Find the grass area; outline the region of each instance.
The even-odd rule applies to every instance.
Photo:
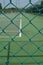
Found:
[[[13,56],[11,55],[20,56],[25,56],[29,55],[27,56],[32,55],[37,55],[35,56],[39,55],[43,55],[43,16],[38,16],[40,15],[37,16],[33,14],[28,13],[30,14],[24,13],[22,17],[21,16],[22,20],[22,35],[21,39],[18,35],[17,37],[16,35],[19,31],[19,28],[18,28],[20,24],[20,15],[18,16],[14,19],[13,18],[18,14],[16,13],[12,13],[8,14],[9,13],[5,14],[5,16],[1,14],[0,17],[0,28],[1,26],[0,31],[0,56],[7,56],[8,54],[8,44],[10,41],[10,55]],[[16,64],[17,65],[21,65],[16,63],[32,63],[30,64],[24,64],[27,65],[37,65],[35,64],[31,64],[34,63],[39,62],[43,62],[43,57],[10,57],[9,61],[10,63],[10,65],[14,65],[15,62]],[[0,61],[1,65],[3,65],[3,62],[4,64],[7,60],[7,57],[0,57]],[[4,32],[5,30],[6,32],[7,33],[2,32],[2,28],[3,30],[5,28]],[[11,20],[13,19],[13,23],[15,24],[11,24]],[[29,21],[33,22],[30,24]],[[12,38],[14,39],[14,40],[13,42]],[[10,20],[8,18],[9,16]],[[14,36],[16,37],[14,38],[13,38]],[[39,64],[42,65],[43,65],[43,64]],[[30,40],[31,38],[31,42]]]

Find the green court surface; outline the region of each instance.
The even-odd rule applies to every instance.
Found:
[[[0,65],[6,65],[8,60],[9,64],[10,65],[43,65],[43,16],[39,15],[35,14],[37,15],[28,13],[22,13],[22,17],[19,16],[21,15],[18,14],[17,16],[17,13],[9,13],[2,15],[1,13],[0,16]],[[22,23],[22,30],[21,31],[22,35],[20,38],[19,35],[20,21],[20,19],[21,17]]]

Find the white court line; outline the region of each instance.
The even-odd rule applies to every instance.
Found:
[[[0,36],[0,38],[11,38],[8,36]]]
[[[22,31],[21,33],[22,25],[22,15],[20,13],[20,28],[19,33],[19,37],[22,37]]]
[[[6,35],[7,36],[1,36],[0,34],[0,38],[10,38],[10,37]],[[6,31],[4,32],[14,33],[19,31]],[[0,32],[2,32],[1,30]]]
[[[21,33],[22,25],[22,19],[20,19],[20,25],[19,36],[20,38],[22,35],[22,31]]]
[[[20,31],[4,31],[6,32],[13,33],[11,34],[16,33]],[[10,37],[6,35],[7,36],[1,36],[0,34],[0,38],[10,38]],[[19,37],[19,34],[16,36]],[[2,32],[1,30],[0,32]]]
[[[7,32],[19,32],[17,31],[4,31]],[[1,30],[0,32],[2,32]]]

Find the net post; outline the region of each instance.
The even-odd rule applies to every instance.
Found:
[[[9,65],[9,61],[10,51],[10,41],[8,45],[8,50],[7,61],[6,65]]]

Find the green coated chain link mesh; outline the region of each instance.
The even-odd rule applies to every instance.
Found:
[[[41,12],[43,8],[39,9],[36,7],[38,6],[36,6],[33,4],[32,4],[31,0],[29,0],[29,1],[23,8],[19,10],[19,9],[12,1],[13,0],[9,0],[10,2],[7,4],[6,5],[3,9],[0,10],[0,65],[43,65],[43,14]],[[34,14],[35,13],[26,13],[25,14],[24,9],[27,9],[25,8],[29,6],[30,5],[36,8],[39,12]],[[6,9],[9,5],[11,5],[16,8],[17,12],[13,13],[12,12],[10,13],[6,13],[5,14],[4,9]],[[22,36],[20,37],[18,36],[19,34],[18,30],[21,29],[19,27],[19,23],[20,19],[19,21],[20,17],[20,13],[22,16],[22,29],[20,30],[22,34]]]

